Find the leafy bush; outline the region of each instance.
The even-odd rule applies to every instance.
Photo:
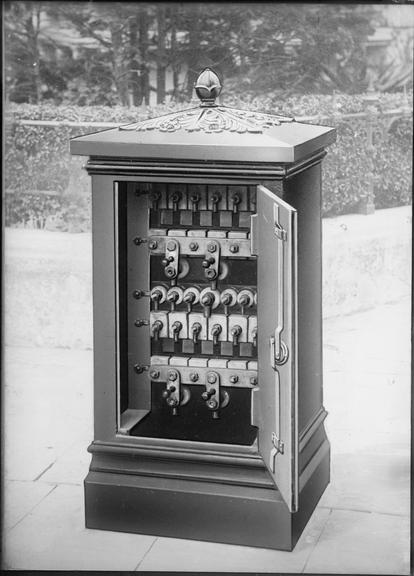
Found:
[[[74,127],[62,125],[56,126],[41,126],[21,124],[21,120],[43,120],[59,122],[124,123],[145,119],[181,109],[186,105],[173,104],[134,108],[97,106],[93,107],[10,104],[6,110],[5,123],[5,178],[6,194],[6,226],[31,225],[53,229],[79,231],[90,230],[90,179],[82,168],[86,158],[69,155],[69,138],[99,130],[96,126]],[[379,96],[378,114],[373,120],[376,139],[373,153],[367,147],[368,120],[366,116],[344,119],[343,114],[365,113],[367,107],[362,95],[303,95],[288,98],[281,104],[277,95],[257,97],[243,102],[230,94],[225,99],[226,105],[273,113],[291,114],[298,118],[313,116],[312,122],[337,127],[338,133],[337,142],[328,148],[328,154],[323,164],[324,183],[323,188],[323,215],[331,216],[355,211],[361,199],[365,197],[368,187],[368,168],[373,160],[373,170],[376,175],[375,204],[379,208],[409,203],[411,195],[411,170],[412,112],[395,117],[392,123],[383,112],[404,107],[408,101],[403,94],[383,94]]]

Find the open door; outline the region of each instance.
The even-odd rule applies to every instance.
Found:
[[[290,511],[295,512],[298,506],[298,435],[297,412],[297,319],[296,252],[296,210],[282,200],[261,184],[257,189],[257,213],[252,220],[252,238],[253,250],[257,254],[258,270],[258,387],[254,394],[254,420],[259,429],[258,437],[259,451]]]

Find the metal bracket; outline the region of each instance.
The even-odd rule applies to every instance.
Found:
[[[276,204],[274,204],[274,209],[273,213],[274,221],[274,232],[278,239],[285,241],[287,240],[287,232],[282,226],[279,221],[279,206]]]
[[[164,272],[167,277],[171,280],[171,284],[174,285],[176,284],[176,280],[178,273],[179,264],[180,246],[178,241],[170,239],[166,241],[165,252],[165,268]]]
[[[288,359],[289,355],[289,351],[284,341],[280,339],[280,344],[278,348],[280,354],[276,354],[276,348],[275,344],[276,340],[273,336],[270,339],[270,362],[273,369],[276,370],[276,367],[285,364]]]
[[[270,453],[270,459],[269,466],[273,473],[275,472],[275,460],[276,456],[278,453],[283,454],[284,452],[284,444],[277,436],[275,432],[272,432],[272,434],[271,438],[273,447]]]
[[[180,381],[181,383],[180,375],[178,371],[171,368],[168,372],[168,379],[165,393],[167,404],[172,408],[172,412],[174,416],[178,414],[178,407],[180,404],[181,393],[180,388]]]
[[[220,244],[213,240],[209,240],[206,247],[205,259],[203,262],[203,266],[205,266],[205,272],[204,272],[206,279],[212,282],[216,283],[219,273],[220,251]]]

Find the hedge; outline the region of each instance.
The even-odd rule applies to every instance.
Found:
[[[9,104],[6,109],[5,134],[6,226],[23,226],[28,225],[60,230],[81,231],[90,230],[90,181],[82,167],[86,158],[69,156],[69,138],[95,131],[97,127],[39,126],[18,124],[20,120],[46,120],[76,122],[113,122],[121,124],[157,116],[187,106],[173,103],[146,108],[55,106],[47,105]],[[366,112],[367,108],[363,95],[305,95],[287,98],[281,107],[277,96],[267,96],[243,102],[232,96],[224,98],[226,105],[259,110],[270,113],[292,114],[296,117],[317,116],[312,122],[338,127],[337,143],[329,147],[328,154],[323,164],[323,216],[331,216],[356,211],[368,188],[368,169],[371,158],[375,175],[375,205],[379,208],[408,204],[411,197],[411,168],[412,110],[407,109],[408,96],[401,94],[382,94],[377,105],[378,114],[374,120],[374,148],[371,152],[367,146],[367,117],[349,118],[343,115]],[[400,113],[387,117],[387,112],[400,108]]]

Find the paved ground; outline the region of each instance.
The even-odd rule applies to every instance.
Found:
[[[294,551],[283,552],[226,545],[89,530],[84,528],[82,482],[87,472],[89,457],[86,448],[92,437],[92,356],[91,352],[59,349],[7,348],[5,355],[5,488],[3,565],[5,569],[184,571],[283,572],[369,574],[409,574],[410,317],[410,301],[406,300],[361,313],[331,319],[325,322],[325,405],[329,413],[327,427],[332,446],[332,481]]]

